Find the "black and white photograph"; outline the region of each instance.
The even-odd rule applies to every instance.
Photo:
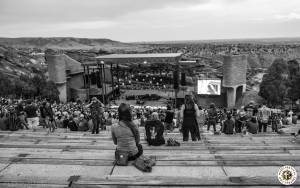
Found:
[[[300,187],[300,0],[0,0],[0,188],[81,188],[222,187],[281,187],[285,186]]]

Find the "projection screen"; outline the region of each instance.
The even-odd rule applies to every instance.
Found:
[[[205,95],[220,95],[221,93],[221,80],[214,79],[207,79],[205,80],[198,80],[198,86],[197,84],[198,90],[198,94]]]

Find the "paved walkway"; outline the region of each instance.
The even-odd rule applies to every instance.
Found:
[[[298,172],[298,178],[295,184],[300,186],[300,139],[289,135],[279,135],[271,133],[256,135],[235,135],[231,136],[221,135],[212,135],[204,132],[203,141],[182,143],[181,147],[169,147],[165,146],[155,147],[149,147],[145,142],[143,132],[141,136],[145,155],[157,157],[157,164],[153,169],[152,173],[143,173],[132,166],[122,167],[113,165],[114,153],[114,148],[109,132],[102,132],[98,135],[94,135],[84,132],[69,132],[62,129],[49,135],[45,130],[39,130],[35,132],[25,130],[14,132],[0,131],[0,187],[99,187],[111,187],[134,186],[138,187],[167,186],[217,186],[221,187],[242,185],[249,186],[282,186],[277,179],[278,168],[284,165],[293,165]],[[181,142],[182,136],[176,131],[166,136],[175,138]]]

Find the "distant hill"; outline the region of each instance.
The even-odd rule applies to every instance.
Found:
[[[62,49],[66,50],[71,49],[79,49],[84,50],[95,49],[116,50],[120,49],[127,50],[132,50],[139,49],[140,45],[135,44],[123,43],[121,42],[108,39],[96,39],[84,38],[62,37],[52,37],[48,38],[0,38],[0,45],[13,47],[16,48],[32,48],[45,49],[49,48],[54,49]]]
[[[2,46],[0,44],[0,73],[2,73],[12,77],[17,77],[21,75],[31,75],[37,73],[43,72],[47,69],[46,68],[44,57],[44,53],[40,51],[36,50],[29,50],[21,49],[23,50],[16,49],[12,47]]]
[[[110,53],[126,53],[141,52],[149,49],[149,45],[144,45],[125,43],[108,39],[72,38],[74,37],[60,37],[38,38],[31,38],[28,37],[24,38],[0,38],[0,73],[7,75],[14,79],[21,75],[33,75],[33,74],[47,71],[47,66],[45,60],[45,50],[49,49],[61,52],[66,54],[80,62],[89,61],[93,61],[95,56]]]
[[[133,43],[140,44],[197,44],[206,43],[225,44],[241,44],[245,43],[262,44],[300,44],[300,37],[289,37],[291,38],[285,37],[281,37],[283,38],[252,38],[246,39],[248,38],[234,39],[217,39],[197,40],[184,40],[164,41],[147,41],[135,42]]]

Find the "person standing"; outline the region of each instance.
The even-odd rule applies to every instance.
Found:
[[[199,106],[199,114],[198,119],[197,117],[200,132],[203,132],[203,128],[205,124],[206,119],[206,115],[204,110],[203,110],[201,106]]]
[[[259,132],[262,132],[262,128],[264,133],[265,132],[267,131],[267,127],[269,120],[269,119],[271,115],[271,109],[270,109],[265,105],[262,106],[262,107],[258,109],[259,126]]]
[[[41,102],[43,103],[41,104],[39,109],[40,113],[40,117],[39,121],[41,126],[43,126],[43,128],[48,128],[46,124],[46,118],[45,111],[46,105],[46,101],[43,101],[45,102]]]
[[[165,123],[166,127],[165,125],[166,130],[173,131],[174,127],[173,121],[174,117],[174,113],[171,109],[171,106],[169,105],[168,104],[167,108],[165,120]]]
[[[249,104],[244,107],[244,110],[246,114],[247,118],[248,119],[250,120],[254,115],[255,117],[257,113],[257,109],[255,105],[254,101],[250,101]]]
[[[45,121],[48,128],[49,128],[49,132],[54,132],[55,128],[55,124],[54,115],[51,105],[48,101],[45,106],[44,113],[45,117]]]
[[[14,106],[10,106],[8,109],[8,120],[7,118],[8,126],[9,130],[14,131],[18,130],[19,129],[18,124],[18,120],[16,111]]]
[[[200,140],[200,134],[198,125],[197,120],[198,115],[199,117],[199,111],[198,107],[194,102],[191,95],[186,95],[185,98],[185,104],[182,106],[181,111],[181,115],[180,115],[182,122],[182,126],[181,130],[183,135],[183,141],[188,141],[189,137],[189,132],[191,135],[192,141]]]
[[[22,128],[24,128],[29,129],[27,123],[25,119],[24,110],[23,103],[21,102],[19,103],[18,104],[16,108],[16,111],[18,119],[19,126]]]
[[[104,105],[95,97],[94,98],[93,96],[92,101],[88,106],[90,109],[91,116],[93,124],[92,134],[99,134],[99,127],[101,123],[101,128],[103,129],[102,125],[102,121],[104,109],[103,110]]]
[[[235,123],[235,132],[237,133],[241,133],[246,123],[247,118],[246,117],[246,112],[244,111],[244,107],[241,107],[240,111],[238,113]]]
[[[27,120],[28,126],[28,127],[34,131],[36,130],[39,124],[39,118],[37,114],[37,106],[32,102],[34,101],[30,100],[28,101],[27,102],[28,105],[27,105],[24,110],[26,113]]]
[[[221,128],[221,132],[224,132],[224,123],[227,119],[227,114],[228,116],[227,109],[225,108],[222,110],[220,110],[221,115],[220,116],[220,122]]]
[[[0,111],[0,130],[8,130],[9,129],[7,123],[7,117],[5,116],[7,116],[4,112]]]
[[[207,131],[211,130],[210,129],[211,124],[213,127],[214,132],[216,132],[216,128],[217,116],[217,111],[214,103],[213,102],[210,106],[210,107],[208,111],[208,120]]]
[[[276,112],[272,111],[271,114],[270,120],[272,129],[272,132],[278,132],[278,126],[277,121],[278,123],[278,117]]]

